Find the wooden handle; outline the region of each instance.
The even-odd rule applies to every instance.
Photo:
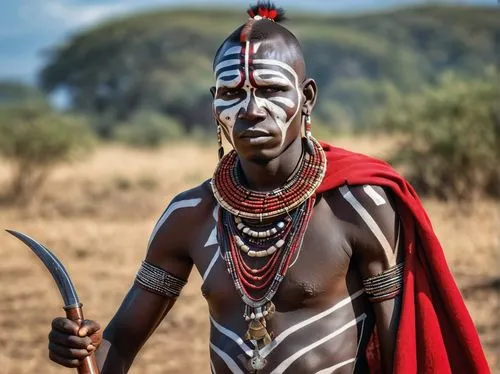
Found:
[[[86,357],[81,363],[81,365],[77,368],[78,374],[99,374],[99,370],[96,362],[94,353],[90,354],[92,355]],[[79,307],[65,308],[67,318],[76,322],[80,326],[84,320],[81,305]]]

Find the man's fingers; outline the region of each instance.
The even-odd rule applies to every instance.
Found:
[[[90,353],[85,349],[70,348],[63,346],[50,342],[48,347],[50,352],[60,357],[64,358],[81,360],[88,356]]]
[[[66,367],[71,368],[75,368],[79,366],[80,366],[80,361],[77,359],[71,359],[63,357],[57,356],[59,355],[52,353],[54,352],[49,351],[49,358],[54,362]]]
[[[56,344],[70,348],[85,349],[92,343],[91,337],[81,337],[74,335],[69,335],[66,333],[60,332],[56,330],[52,330],[49,334],[49,341]]]
[[[77,335],[78,333],[79,327],[77,323],[66,318],[60,317],[56,318],[52,321],[52,327],[53,329],[64,333],[69,334]]]
[[[84,320],[81,325],[78,331],[78,335],[82,337],[91,335],[100,330],[100,326],[97,322],[90,320]]]

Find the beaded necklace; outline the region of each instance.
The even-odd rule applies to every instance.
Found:
[[[236,216],[249,219],[260,220],[277,217],[288,213],[313,195],[323,178],[326,168],[326,157],[320,144],[311,137],[314,151],[312,155],[305,153],[296,173],[281,187],[268,192],[254,191],[244,187],[237,166],[237,153],[233,150],[221,159],[215,171],[212,181],[212,190],[221,207]]]
[[[243,186],[237,165],[237,155],[235,150],[228,154],[220,161],[212,180],[212,189],[217,200],[220,205],[217,232],[218,238],[224,257],[227,269],[240,296],[245,305],[244,319],[249,323],[244,339],[256,341],[254,353],[250,361],[251,369],[261,370],[266,364],[266,359],[260,355],[259,349],[271,342],[271,335],[266,328],[267,321],[273,316],[275,309],[272,300],[286,274],[290,264],[300,248],[309,221],[311,217],[315,200],[314,192],[322,181],[326,168],[326,158],[320,144],[314,140],[314,151],[312,155],[305,153],[297,169],[283,187],[267,192],[252,191]]]

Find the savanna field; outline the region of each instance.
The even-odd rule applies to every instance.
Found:
[[[29,207],[21,208],[4,203],[0,208],[0,229],[10,228],[25,232],[45,244],[62,260],[73,279],[83,303],[86,317],[98,320],[104,327],[111,318],[131,284],[144,254],[149,234],[157,218],[175,194],[210,177],[216,163],[216,146],[198,146],[188,142],[168,146],[156,151],[143,151],[117,146],[101,146],[86,160],[56,169],[41,192]],[[461,289],[480,335],[493,373],[500,373],[500,297],[498,281],[498,266],[500,262],[500,203],[489,200],[479,200],[463,205],[426,199],[424,203],[443,246],[450,266]],[[55,365],[48,360],[47,339],[51,319],[63,314],[61,298],[50,275],[29,249],[3,231],[0,238],[0,373],[5,374],[51,374],[75,372]],[[130,372],[154,374],[209,373],[208,346],[208,314],[206,304],[200,292],[200,277],[194,269],[188,285],[174,308],[142,350]],[[393,144],[388,139],[360,137],[332,140],[337,145],[383,158],[387,156]],[[6,162],[0,160],[0,188],[6,188],[11,170]]]

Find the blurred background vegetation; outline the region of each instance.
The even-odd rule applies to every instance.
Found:
[[[404,164],[410,178],[420,192],[448,199],[455,198],[463,199],[484,195],[499,196],[499,167],[500,123],[496,48],[500,39],[500,10],[489,6],[415,6],[414,7],[362,15],[290,15],[287,27],[297,35],[303,46],[309,75],[317,80],[320,92],[319,103],[314,114],[314,126],[317,137],[329,137],[333,134],[372,132],[389,132],[398,135],[401,146],[391,161]],[[118,141],[135,146],[153,147],[184,137],[215,138],[209,89],[213,82],[212,57],[223,39],[242,22],[241,11],[184,9],[156,11],[114,19],[74,35],[47,53],[45,66],[39,72],[39,87],[30,87],[14,82],[0,82],[0,152],[14,161],[16,170],[26,170],[27,158],[31,159],[30,167],[48,170],[49,166],[68,158],[71,150],[93,136],[106,141]],[[61,91],[67,100],[64,110],[51,108],[46,97]],[[22,191],[27,181],[17,172],[12,191]]]
[[[138,14],[134,4],[153,3],[116,0],[14,0],[3,2],[0,22],[0,73],[11,76],[17,63],[20,72],[34,48],[67,35],[60,45],[52,45],[27,66],[39,67],[36,83],[31,74],[22,81],[0,80],[0,227],[25,231],[55,251],[69,269],[89,316],[104,325],[112,318],[141,262],[152,226],[172,197],[210,177],[217,161],[215,128],[211,113],[212,58],[221,41],[246,18],[242,10],[248,2],[233,2],[237,10],[164,9]],[[500,257],[500,84],[497,70],[500,47],[500,8],[449,4],[463,0],[437,0],[449,5],[428,5],[346,15],[290,13],[286,26],[296,33],[304,48],[309,73],[319,84],[319,100],[313,115],[313,134],[318,138],[349,149],[387,159],[416,186],[445,250],[446,257],[477,327],[493,373],[500,373],[500,278],[498,273]],[[6,234],[0,237],[0,347],[1,374],[67,373],[47,360],[47,335],[52,317],[60,314],[60,299],[49,276],[28,251]],[[210,364],[206,345],[209,333],[205,299],[199,294],[203,278],[195,271],[181,298],[136,360],[132,373],[205,373]],[[303,1],[309,8],[320,3],[321,11],[337,1]],[[105,10],[122,8],[127,10],[97,18]],[[24,23],[14,28],[9,23],[17,15]],[[47,10],[58,13],[56,17],[36,14]],[[64,24],[45,34],[52,22]],[[374,4],[396,4],[396,0],[369,3]],[[300,1],[279,1],[284,7]],[[366,2],[349,0],[349,7]]]

